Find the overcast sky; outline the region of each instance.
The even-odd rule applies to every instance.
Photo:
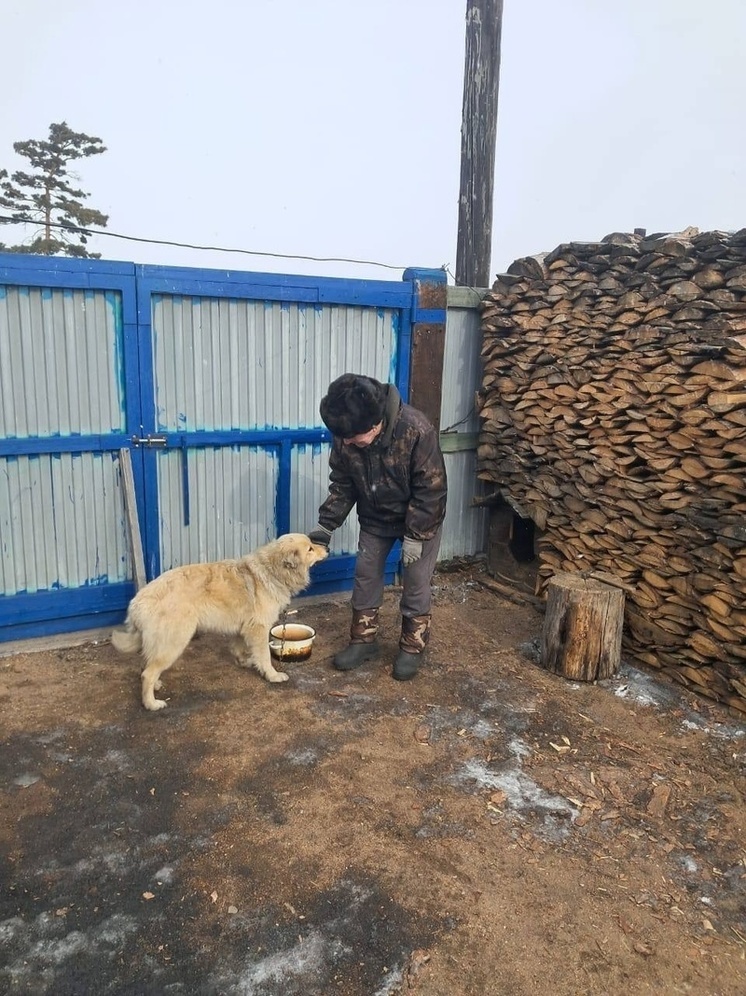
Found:
[[[46,138],[51,121],[100,137],[109,151],[79,164],[80,185],[91,194],[89,205],[109,214],[109,231],[134,236],[271,253],[370,260],[395,269],[155,246],[101,237],[92,246],[107,258],[149,263],[398,280],[404,266],[446,267],[455,271],[466,0],[128,0],[1,0],[0,166],[11,170],[28,165],[13,153],[13,141]],[[746,93],[746,0],[504,0],[491,272],[501,272],[517,257],[552,249],[561,242],[598,239],[612,231],[676,231],[693,224],[703,230],[745,227],[746,133],[742,104]]]

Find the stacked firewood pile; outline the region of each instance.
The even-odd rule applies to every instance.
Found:
[[[483,383],[479,398],[481,423],[477,471],[519,514],[532,519],[538,528],[539,595],[555,572],[574,571],[614,575],[627,587],[624,644],[627,658],[662,669],[684,684],[746,713],[746,230],[731,234],[690,230],[675,236],[610,235],[598,243],[566,244],[545,255],[518,260],[497,281],[483,303]]]

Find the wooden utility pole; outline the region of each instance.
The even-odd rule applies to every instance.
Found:
[[[456,271],[456,284],[474,287],[490,287],[491,246],[496,135],[503,0],[466,0],[465,61],[461,140],[461,162]]]

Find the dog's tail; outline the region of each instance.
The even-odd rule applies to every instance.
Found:
[[[142,647],[142,638],[140,632],[128,617],[126,621],[124,628],[113,630],[111,636],[112,645],[121,653],[135,653],[140,651]]]

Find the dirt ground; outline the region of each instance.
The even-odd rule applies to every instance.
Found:
[[[415,681],[397,684],[389,675],[397,638],[397,592],[388,592],[383,610],[385,658],[346,675],[331,670],[331,656],[347,642],[348,599],[300,600],[298,619],[319,631],[310,661],[289,665],[290,682],[275,686],[227,661],[222,640],[199,636],[165,679],[166,710],[148,714],[139,702],[139,660],[120,656],[106,642],[0,657],[0,992],[72,996],[178,994],[189,996],[522,996],[641,993],[734,996],[746,993],[746,744],[744,724],[726,710],[627,666],[610,681],[580,686],[550,674],[537,665],[542,614],[484,588],[482,567],[437,574],[430,660]]]

